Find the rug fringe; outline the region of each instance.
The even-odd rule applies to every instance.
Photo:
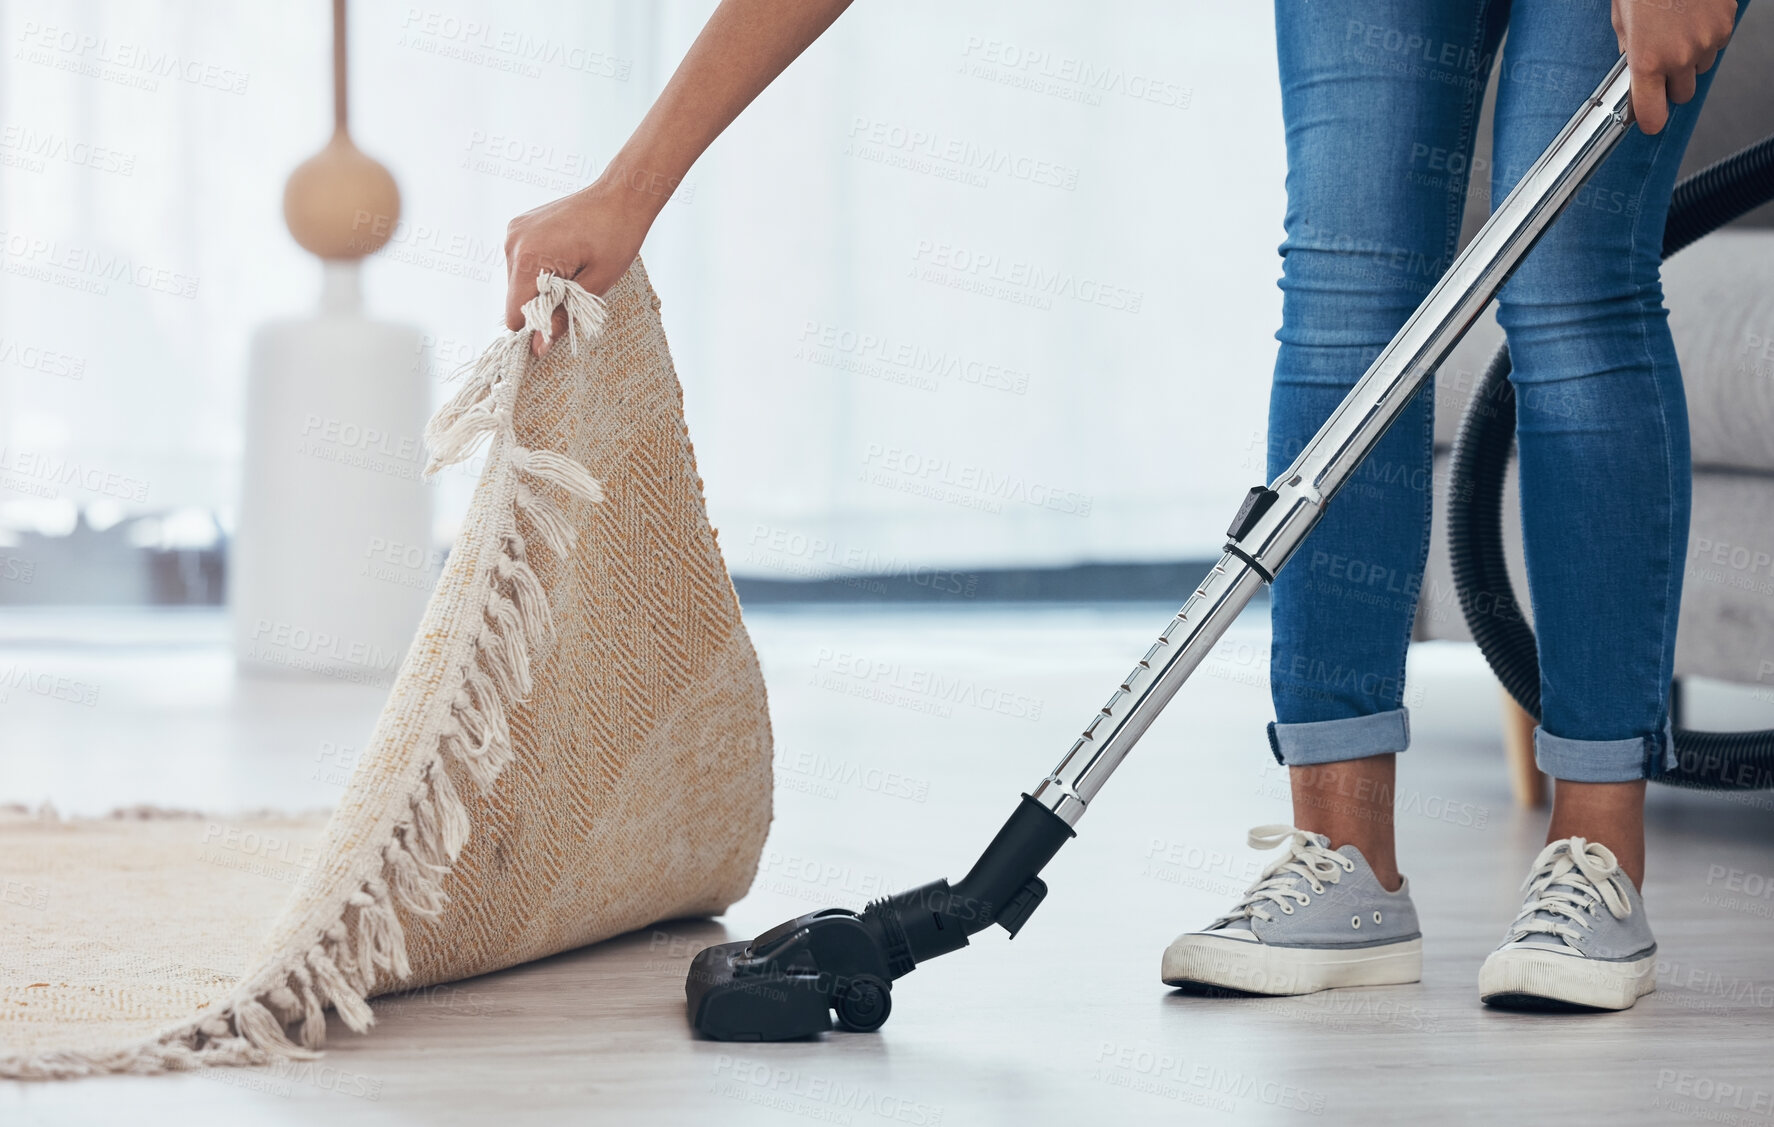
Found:
[[[221,1065],[261,1065],[278,1058],[311,1059],[324,1041],[328,1005],[353,1032],[365,1032],[375,1020],[367,1000],[380,982],[405,979],[411,972],[398,907],[422,918],[438,915],[448,901],[443,882],[469,838],[473,822],[446,769],[454,761],[485,794],[514,755],[506,709],[528,697],[533,651],[554,638],[547,596],[532,568],[516,517],[523,510],[547,546],[562,556],[571,548],[575,531],[555,503],[518,481],[516,501],[498,529],[499,551],[477,607],[464,608],[466,622],[480,626],[456,689],[439,691],[436,707],[443,710],[438,740],[405,816],[382,847],[380,868],[344,898],[338,915],[299,956],[254,978],[189,1023],[142,1044],[102,1052],[60,1051],[0,1058],[0,1078],[61,1079],[117,1072],[143,1074]],[[548,337],[554,308],[566,306],[571,351],[595,341],[605,321],[604,302],[575,284],[543,272],[538,297],[524,306],[526,328],[494,342],[467,373],[464,385],[435,414],[424,433],[432,459],[426,474],[467,459],[489,435],[508,456],[488,465],[487,474],[514,472],[592,502],[603,500],[601,485],[580,463],[554,451],[525,449],[516,442],[513,413],[533,331]]]

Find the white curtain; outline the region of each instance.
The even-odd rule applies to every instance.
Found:
[[[1260,439],[1275,329],[1283,162],[1268,6],[1191,2],[858,3],[694,168],[643,250],[661,295],[711,507],[736,572],[778,576],[930,565],[985,566],[1196,557],[1211,552],[1240,492],[1262,476]],[[327,4],[4,0],[0,102],[0,202],[5,224],[0,300],[0,524],[51,529],[81,508],[99,525],[139,511],[217,511],[228,525],[237,491],[246,344],[255,325],[313,308],[319,267],[284,231],[280,193],[290,169],[322,145],[331,123]],[[351,15],[352,125],[358,145],[391,167],[403,191],[403,224],[365,273],[369,310],[423,328],[438,379],[488,341],[501,321],[505,221],[590,180],[631,130],[712,9],[712,2],[355,3]],[[440,537],[467,501],[464,482],[440,485]]]

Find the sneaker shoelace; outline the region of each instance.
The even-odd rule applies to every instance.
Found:
[[[1584,932],[1591,930],[1593,911],[1599,902],[1616,919],[1625,919],[1633,910],[1625,892],[1628,879],[1619,867],[1616,855],[1606,847],[1578,836],[1552,842],[1541,851],[1523,887],[1525,903],[1510,927],[1506,943],[1545,933],[1575,949]]]
[[[1266,851],[1286,843],[1288,852],[1266,867],[1240,903],[1208,927],[1209,932],[1250,918],[1273,921],[1269,905],[1274,904],[1283,914],[1292,915],[1296,906],[1310,903],[1310,895],[1300,886],[1302,882],[1315,894],[1323,894],[1325,882],[1339,883],[1342,875],[1355,870],[1352,860],[1325,847],[1318,839],[1290,825],[1275,824],[1255,827],[1249,832],[1248,843],[1251,848]]]

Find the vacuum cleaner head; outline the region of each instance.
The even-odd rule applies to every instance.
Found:
[[[790,920],[747,942],[721,944],[701,951],[693,962],[685,985],[690,1022],[700,1033],[718,1040],[788,1040],[816,1035],[830,1029],[834,1010],[840,1027],[853,1032],[872,1031],[884,1023],[890,1012],[891,957],[878,922],[843,909],[829,909]]]
[[[746,942],[727,943],[705,949],[694,958],[685,986],[689,1021],[700,1034],[720,1040],[785,1040],[814,1036],[836,1026],[851,1033],[877,1030],[891,1013],[891,983],[928,959],[968,946],[968,936],[996,923],[1014,936],[1044,898],[1047,888],[1036,874],[1074,834],[1067,823],[1026,795],[970,872],[955,886],[941,879],[872,903],[861,914],[836,907],[794,918]]]

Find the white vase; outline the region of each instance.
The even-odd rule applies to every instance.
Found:
[[[362,313],[358,261],[326,261],[319,315],[267,324],[256,333],[251,347],[243,481],[237,531],[228,566],[235,652],[242,669],[316,675],[387,687],[419,621],[438,563],[431,541],[431,491],[420,477],[426,460],[420,436],[429,410],[429,385],[422,335],[413,328],[370,320]]]

